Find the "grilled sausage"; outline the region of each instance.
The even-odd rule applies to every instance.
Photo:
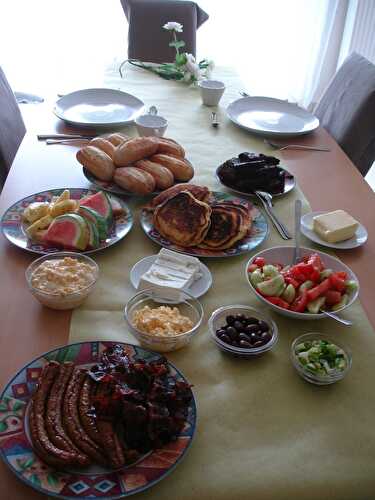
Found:
[[[123,449],[119,439],[116,433],[112,422],[98,419],[97,426],[101,436],[103,447],[107,454],[112,467],[117,469],[123,467],[125,464],[125,459]]]
[[[48,396],[53,383],[59,372],[59,363],[52,361],[45,366],[38,386],[32,398],[32,404],[29,417],[30,425],[31,438],[36,451],[45,463],[58,467],[64,467],[77,464],[77,457],[76,453],[63,450],[55,446],[51,441],[46,430],[45,421],[45,412]]]
[[[65,392],[74,368],[74,363],[68,362],[61,365],[59,373],[52,386],[48,400],[45,421],[46,419],[46,428],[52,443],[56,446],[64,450],[74,452],[77,454],[77,462],[83,465],[88,465],[90,461],[89,457],[81,452],[74,444],[69,437],[63,427],[62,420],[62,404]]]
[[[65,395],[63,406],[63,422],[67,432],[74,444],[97,463],[106,464],[107,462],[102,452],[97,444],[91,439],[82,426],[79,416],[78,404],[82,385],[86,376],[86,372],[79,369],[75,369],[70,379]]]
[[[90,415],[91,406],[91,394],[93,387],[94,382],[92,380],[89,376],[86,376],[82,385],[81,390],[79,401],[79,414],[82,425],[87,434],[91,437],[90,438],[100,446],[102,445],[102,440],[98,430],[96,422],[96,418]]]

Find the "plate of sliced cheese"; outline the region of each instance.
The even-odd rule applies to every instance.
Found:
[[[316,211],[304,215],[301,220],[301,232],[312,241],[326,247],[340,249],[352,249],[363,245],[367,240],[368,234],[366,228],[343,210],[338,210],[330,212]]]

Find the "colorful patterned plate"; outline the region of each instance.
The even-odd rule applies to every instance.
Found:
[[[60,249],[38,243],[32,242],[25,233],[21,216],[25,208],[30,204],[34,202],[39,202],[50,201],[53,196],[57,196],[61,194],[65,188],[60,189],[54,189],[31,195],[17,202],[6,211],[1,220],[1,225],[4,236],[13,244],[28,251],[39,254],[46,254],[61,251]],[[111,246],[124,238],[131,228],[133,224],[133,217],[129,208],[125,202],[117,197],[113,197],[119,202],[125,211],[124,215],[115,219],[115,223],[109,236],[106,240],[101,241],[99,247],[82,253],[93,253]],[[78,188],[68,188],[72,199],[79,199],[90,194],[94,194],[97,190]]]
[[[154,228],[152,220],[152,213],[144,209],[142,210],[140,220],[142,227],[148,237],[161,246],[175,251],[181,253],[198,257],[216,258],[236,256],[251,251],[263,242],[268,234],[268,225],[267,221],[263,215],[252,203],[247,200],[235,197],[228,193],[220,192],[211,192],[216,202],[225,201],[229,201],[249,208],[253,221],[250,232],[245,238],[238,242],[231,248],[217,251],[208,249],[204,249],[196,247],[191,247],[187,248],[176,245],[165,239]]]
[[[116,343],[95,341],[72,344],[49,352],[32,361],[21,369],[6,386],[0,397],[0,455],[4,461],[20,480],[40,492],[50,496],[65,499],[81,499],[85,500],[103,498],[110,500],[126,497],[149,488],[167,476],[181,462],[193,439],[196,423],[196,408],[194,396],[188,410],[188,417],[183,431],[176,441],[149,453],[136,463],[116,471],[98,466],[93,466],[85,470],[80,469],[61,472],[43,463],[34,452],[30,442],[28,427],[28,404],[45,363],[51,360],[63,361],[72,361],[78,366],[87,367],[98,362],[99,356],[106,348]],[[124,344],[130,358],[136,357],[150,361],[159,358],[161,355],[130,344]],[[185,377],[169,362],[171,374],[178,379],[186,381]]]

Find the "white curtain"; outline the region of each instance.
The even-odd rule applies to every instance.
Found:
[[[196,0],[211,17],[197,32],[198,56],[212,58],[217,65],[233,65],[244,81],[244,89],[253,95],[273,96],[307,105],[318,98],[346,54],[353,50],[375,55],[375,39],[373,32],[375,17],[375,0],[232,0],[228,1],[210,0]],[[13,0],[1,6],[0,23],[0,61],[14,89],[48,95],[67,92],[79,88],[97,85],[101,80],[104,68],[109,65],[119,65],[126,55],[127,23],[119,0],[66,0],[59,2],[52,0]]]

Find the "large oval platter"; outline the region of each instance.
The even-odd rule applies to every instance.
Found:
[[[205,258],[219,258],[237,256],[251,251],[262,243],[266,238],[268,234],[268,224],[263,214],[250,201],[235,197],[228,193],[220,192],[212,192],[211,194],[216,202],[225,201],[230,201],[248,208],[252,217],[252,226],[247,236],[238,242],[231,248],[224,250],[214,250],[195,247],[182,247],[173,243],[162,237],[154,227],[152,220],[152,213],[146,209],[142,210],[140,218],[141,226],[148,237],[156,243],[165,248],[188,255]]]
[[[85,500],[103,498],[110,500],[123,498],[147,489],[166,477],[180,463],[191,444],[194,435],[196,423],[196,404],[193,396],[189,406],[185,426],[177,440],[150,452],[134,464],[115,470],[98,466],[61,472],[42,462],[34,452],[29,438],[28,411],[31,396],[44,366],[48,361],[55,360],[59,362],[71,361],[77,366],[86,368],[97,363],[102,352],[113,344],[122,344],[130,359],[143,359],[148,362],[159,359],[161,355],[134,345],[115,342],[100,342],[96,341],[72,344],[46,353],[26,365],[12,378],[3,391],[0,398],[0,454],[5,463],[19,479],[39,492],[52,497],[63,499],[78,499]],[[171,377],[186,382],[186,378],[168,361]]]
[[[40,202],[51,201],[53,196],[59,196],[65,189],[69,189],[71,198],[77,200],[89,195],[94,194],[98,191],[96,190],[81,188],[60,188],[41,192],[24,198],[13,205],[4,213],[1,222],[2,231],[5,237],[13,244],[27,251],[38,254],[47,254],[61,251],[61,248],[56,248],[52,246],[34,242],[27,237],[22,220],[22,214],[25,208],[30,204],[36,202]],[[113,245],[125,237],[130,230],[133,224],[133,216],[127,204],[122,200],[113,196],[124,210],[124,214],[116,218],[110,233],[106,239],[101,241],[98,247],[89,251],[81,252],[87,254],[97,252]]]

